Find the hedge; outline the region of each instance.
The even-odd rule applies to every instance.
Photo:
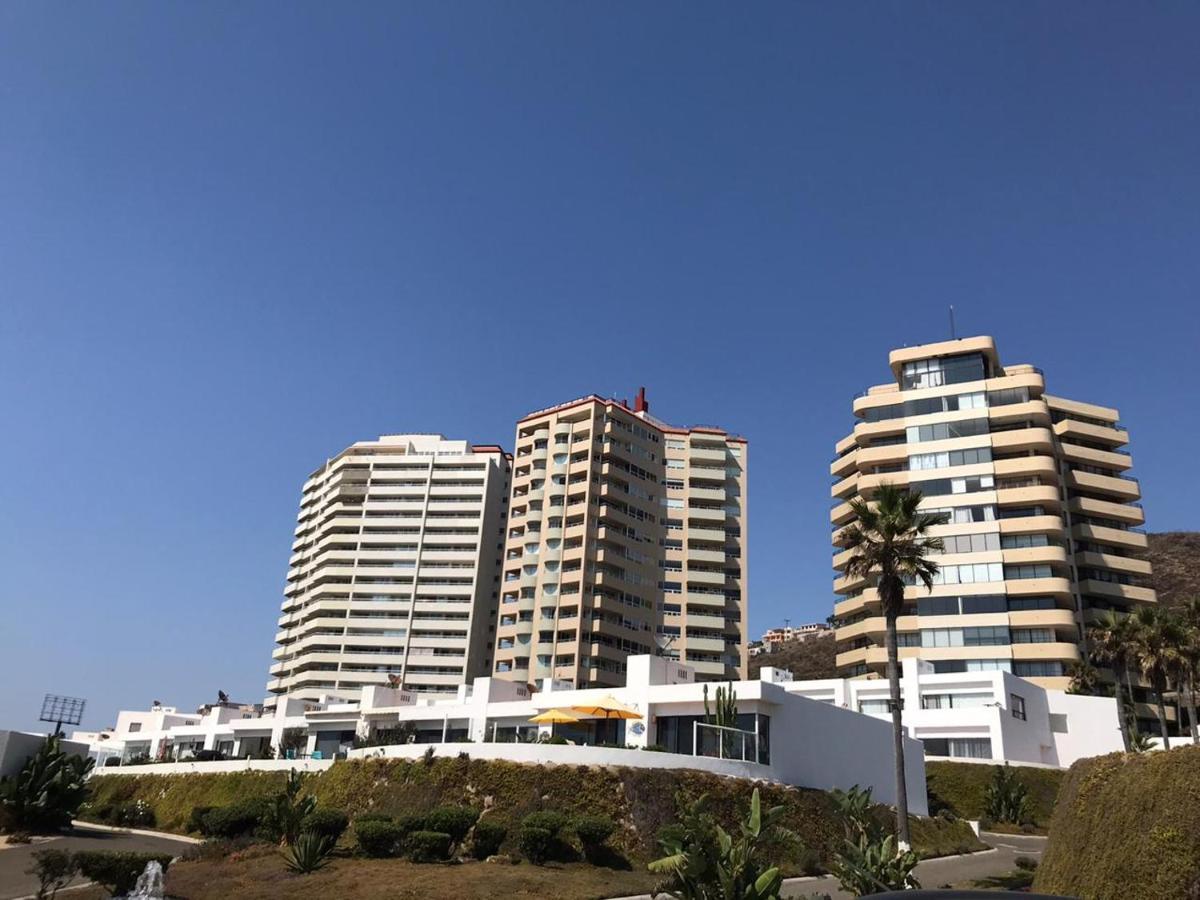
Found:
[[[993,779],[995,765],[936,761],[926,761],[927,790],[929,794],[931,813],[937,813],[939,806],[944,806],[961,818],[976,820],[983,818],[984,792]],[[1029,797],[1033,807],[1033,817],[1039,829],[1044,830],[1051,820],[1060,786],[1066,773],[1062,770],[1022,766],[1012,767],[1029,790]]]
[[[1049,841],[1035,877],[1035,891],[1107,900],[1111,898],[1134,900],[1200,896],[1200,746],[1189,746],[1165,752],[1138,754],[1115,754],[1078,761],[1068,771],[1050,828]]]
[[[415,824],[439,806],[465,806],[485,813],[483,821],[504,826],[506,850],[515,850],[520,823],[531,814],[553,810],[572,820],[587,815],[606,816],[617,825],[608,845],[616,852],[642,862],[659,854],[655,836],[664,826],[678,821],[677,795],[685,802],[708,793],[714,815],[732,829],[745,814],[755,783],[692,770],[544,765],[440,756],[427,763],[423,760],[377,759],[340,761],[322,773],[305,776],[305,791],[316,797],[319,808],[341,810],[356,821],[361,814],[383,814]],[[235,800],[272,795],[283,789],[285,773],[243,773],[152,775],[107,775],[92,780],[99,802],[145,800],[155,811],[160,829],[185,832],[194,806],[230,806]],[[764,806],[785,805],[784,825],[799,834],[820,859],[828,860],[843,836],[830,797],[822,791],[759,783]],[[933,819],[919,823],[913,842],[917,851],[931,856],[947,848],[982,849],[965,823]],[[803,868],[798,864],[787,868],[788,873]]]

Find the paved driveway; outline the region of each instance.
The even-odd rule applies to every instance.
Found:
[[[115,850],[160,853],[178,855],[192,844],[188,841],[116,831],[108,831],[76,826],[72,833],[26,845],[14,845],[0,849],[0,900],[10,900],[34,894],[38,887],[37,879],[25,871],[33,866],[33,854],[39,850],[53,848],[73,851],[88,850]]]
[[[944,857],[923,861],[917,866],[916,874],[924,889],[935,889],[947,884],[957,884],[1013,871],[1016,867],[1015,860],[1022,856],[1040,860],[1046,841],[1046,837],[989,833],[982,833],[981,840],[992,848],[988,851],[962,856]],[[786,882],[782,897],[806,898],[814,894],[827,895],[834,900],[851,900],[852,896],[840,889],[836,878],[827,876],[814,879],[793,879]]]

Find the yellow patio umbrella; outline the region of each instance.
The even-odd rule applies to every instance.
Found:
[[[533,723],[544,724],[569,724],[578,723],[581,719],[580,715],[567,709],[550,709],[538,715],[533,717],[529,721]]]
[[[593,703],[570,707],[572,712],[586,716],[608,719],[643,719],[642,715],[635,710],[625,705],[610,695],[601,698]]]

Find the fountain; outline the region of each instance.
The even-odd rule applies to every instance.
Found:
[[[157,860],[151,860],[137,880],[134,890],[127,895],[123,900],[164,900],[165,896],[164,890],[163,867]]]

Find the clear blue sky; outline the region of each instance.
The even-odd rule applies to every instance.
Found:
[[[521,413],[592,391],[627,397],[645,383],[655,413],[675,422],[717,422],[750,437],[750,632],[783,620],[821,619],[830,612],[827,467],[835,441],[849,429],[851,395],[885,378],[888,348],[947,336],[947,304],[957,305],[960,333],[994,333],[1005,360],[1043,366],[1055,392],[1121,407],[1153,531],[1199,527],[1193,453],[1200,440],[1197,363],[1200,346],[1200,8],[1191,3],[418,3],[0,3],[0,726],[33,727],[43,691],[86,695],[91,726],[156,699],[191,708],[223,689],[242,699],[262,698],[300,486],[307,473],[353,440],[416,429],[509,446]]]

